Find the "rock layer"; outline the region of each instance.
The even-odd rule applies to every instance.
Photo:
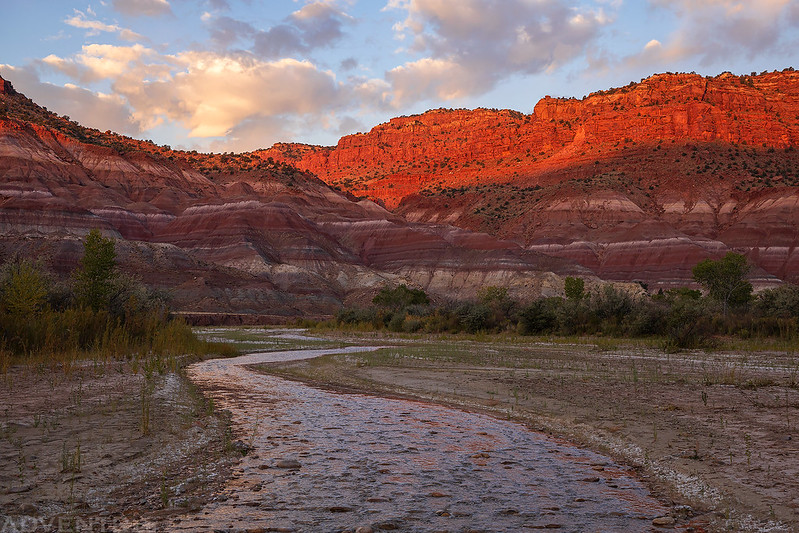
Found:
[[[407,283],[427,289],[437,298],[472,297],[485,282],[509,282],[517,295],[531,296],[559,291],[556,273],[592,276],[588,270],[565,261],[526,250],[514,243],[447,225],[412,223],[369,200],[357,200],[334,190],[316,178],[289,166],[274,164],[229,167],[219,156],[181,152],[83,128],[38,109],[16,92],[4,92],[2,101],[12,116],[19,105],[37,112],[36,122],[10,117],[0,118],[0,250],[7,257],[17,253],[39,257],[64,274],[76,266],[82,250],[80,238],[94,227],[115,238],[121,268],[140,276],[146,283],[170,290],[175,307],[193,317],[217,317],[241,313],[268,317],[329,316],[345,303],[366,301],[385,284]]]
[[[799,281],[799,258],[796,254],[799,189],[799,155],[794,148],[799,141],[799,73],[789,70],[742,76],[725,73],[712,78],[691,74],[659,74],[621,88],[594,93],[580,100],[545,97],[529,115],[507,110],[434,110],[420,115],[393,119],[365,133],[343,137],[334,148],[281,143],[252,156],[288,162],[354,194],[373,198],[414,222],[444,222],[517,242],[528,249],[576,260],[606,279],[640,281],[666,286],[690,282],[690,268],[700,259],[734,250],[744,252],[760,267],[759,278]]]

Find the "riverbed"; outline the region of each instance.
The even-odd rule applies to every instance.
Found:
[[[198,363],[188,368],[189,377],[214,399],[216,408],[230,410],[235,432],[250,449],[223,491],[195,514],[170,523],[170,530],[287,531],[397,530],[402,531],[514,531],[549,528],[570,531],[649,531],[653,519],[669,512],[630,471],[606,457],[537,432],[512,421],[428,403],[328,391],[247,369],[248,365],[311,358],[334,353],[367,351],[373,347],[351,347],[338,349],[273,352]]]

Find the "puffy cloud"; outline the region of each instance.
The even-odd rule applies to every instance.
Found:
[[[179,122],[190,131],[191,137],[216,137],[226,135],[239,125],[256,119],[292,115],[318,114],[337,106],[341,97],[338,84],[331,73],[321,71],[310,62],[291,59],[267,62],[245,55],[222,55],[209,52],[186,52],[172,56],[159,56],[151,63],[134,65],[117,73],[113,85],[114,92],[125,98],[132,108],[132,116],[146,128],[155,127],[165,118]],[[113,58],[109,57],[108,69],[114,68]]]
[[[342,25],[352,18],[328,3],[317,1],[307,4],[288,18],[301,33],[304,43],[311,48],[326,46],[337,41],[343,37]]]
[[[390,0],[385,9],[404,9],[408,16],[394,27],[397,37],[404,40],[411,36],[408,51],[426,56],[389,71],[387,78],[398,84],[395,97],[400,105],[416,98],[455,98],[483,93],[494,87],[499,81],[518,74],[534,74],[555,69],[582,54],[609,20],[601,10],[589,10],[577,7],[566,0],[409,0]],[[414,95],[413,85],[419,87]]]
[[[492,81],[480,73],[452,60],[425,58],[396,67],[385,74],[392,88],[392,103],[397,107],[422,99],[437,99],[450,100],[486,91],[490,88]]]
[[[796,24],[795,13],[797,5],[790,0],[761,0],[757,2],[741,0],[650,0],[650,5],[657,10],[672,11],[677,17],[679,28],[658,46],[647,44],[640,53],[624,58],[622,62],[628,66],[668,65],[685,60],[696,60],[705,67],[744,57],[750,59],[774,52],[790,53],[796,45],[785,38],[789,27]]]
[[[123,115],[129,126],[125,129],[115,126],[120,131],[131,131],[130,123],[139,131],[153,129],[168,120],[180,124],[193,138],[210,139],[228,136],[227,143],[236,149],[250,149],[263,146],[266,141],[276,141],[282,133],[284,141],[299,130],[308,135],[319,129],[320,120],[341,110],[385,108],[390,89],[385,81],[351,77],[345,84],[337,81],[334,74],[320,69],[311,62],[287,58],[271,61],[263,60],[244,52],[223,54],[206,51],[189,51],[176,54],[165,54],[139,44],[127,46],[93,44],[83,46],[78,54],[64,58],[52,54],[32,64],[37,67],[55,69],[82,83],[90,83],[101,80],[111,85],[115,100],[105,103],[104,108],[113,103]],[[82,89],[81,98],[87,102],[92,94],[95,100],[108,99],[102,94]],[[81,107],[85,110],[73,115],[82,122],[86,107]]]
[[[332,74],[319,71],[311,62],[286,59],[273,62],[265,62],[197,53],[182,54],[180,59],[186,62],[186,71],[178,74],[172,82],[174,93],[181,103],[176,109],[170,110],[171,118],[179,119],[191,129],[190,136],[209,137],[225,135],[232,128],[246,119],[258,115],[270,117],[287,114],[298,115],[317,113],[334,105],[338,95],[336,82]]]
[[[67,24],[74,27],[88,30],[88,35],[92,36],[101,33],[99,32],[116,33],[123,40],[131,41],[146,40],[143,36],[131,30],[115,25],[110,25],[97,20],[91,20],[86,18],[86,14],[75,9],[75,14],[64,21]]]
[[[290,15],[280,23],[267,29],[258,29],[246,22],[226,16],[215,17],[211,15],[204,19],[208,24],[213,41],[223,49],[238,41],[252,41],[251,51],[259,57],[265,59],[273,59],[300,54],[306,54],[317,48],[329,46],[343,37],[343,25],[352,18],[328,2],[315,1],[307,4]]]
[[[170,3],[166,0],[113,0],[112,5],[118,11],[126,15],[135,16],[159,16],[172,13]]]
[[[224,139],[211,141],[207,146],[209,150],[220,152],[232,151],[236,152],[249,151],[255,148],[263,148],[271,146],[276,142],[293,138],[298,133],[293,121],[286,117],[253,117],[245,120],[238,124],[230,130]]]
[[[69,114],[72,119],[77,120],[83,125],[103,130],[109,129],[129,135],[140,135],[144,129],[132,116],[125,99],[117,95],[94,92],[71,84],[60,86],[40,81],[39,75],[34,67],[15,67],[8,65],[0,65],[4,77],[14,84],[15,88],[36,102],[46,102],[51,111],[61,114]]]
[[[205,13],[202,18],[205,21],[209,22],[209,30],[212,41],[218,46],[224,49],[237,41],[251,38],[257,31],[248,23],[226,16],[222,16],[214,18],[210,13]]]
[[[83,45],[81,52],[70,58],[64,58],[51,54],[41,60],[43,65],[57,70],[83,83],[88,83],[105,79],[115,79],[124,73],[134,69],[138,74],[149,77],[162,77],[168,73],[168,66],[155,64],[149,65],[145,64],[146,59],[157,55],[155,51],[140,44],[129,46],[119,46],[104,44]]]

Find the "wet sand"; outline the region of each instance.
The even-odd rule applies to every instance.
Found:
[[[408,353],[389,349],[370,354],[326,357],[316,360],[260,367],[262,371],[301,380],[334,390],[367,391],[388,396],[397,395],[488,412],[500,417],[522,421],[533,428],[607,454],[622,463],[634,467],[658,497],[671,507],[676,526],[713,531],[799,531],[799,391],[796,386],[797,361],[792,354],[766,353],[755,354],[687,353],[669,355],[655,349],[623,348],[601,351],[591,346],[522,343],[509,348],[489,343],[467,343],[466,351],[474,354],[468,361]]]
[[[223,486],[237,457],[227,431],[227,416],[214,410],[184,377],[176,373],[156,374],[149,378],[124,363],[101,365],[89,363],[65,374],[62,369],[14,367],[0,377],[0,531],[76,531],[140,530],[136,525],[156,517],[164,521],[198,509]]]

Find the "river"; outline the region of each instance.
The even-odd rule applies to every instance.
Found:
[[[252,371],[244,365],[316,357],[325,354],[371,350],[367,348],[354,348],[274,352],[196,363],[189,368],[189,377],[213,397],[218,408],[231,410],[235,431],[253,449],[242,460],[224,491],[195,515],[170,526],[170,530],[197,531],[368,531],[518,531],[549,528],[565,531],[650,531],[653,518],[668,513],[664,506],[652,497],[629,469],[613,463],[609,458],[530,430],[519,423],[422,402],[332,392]]]

